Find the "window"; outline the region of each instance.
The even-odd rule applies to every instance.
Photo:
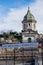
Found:
[[[29,25],[30,27],[30,22]]]
[[[28,42],[30,43],[31,42],[31,38],[28,38]]]

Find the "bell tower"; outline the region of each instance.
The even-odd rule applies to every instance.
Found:
[[[31,39],[31,41],[35,41],[35,36],[37,33],[36,26],[36,22],[35,18],[31,13],[30,9],[28,8],[27,14],[25,15],[23,21],[22,20],[23,29],[22,34],[23,42],[29,42],[29,39]]]
[[[36,31],[36,21],[34,17],[31,13],[29,9],[29,7],[27,13],[24,17],[24,20],[22,21],[23,27],[23,31],[26,31],[31,30]]]

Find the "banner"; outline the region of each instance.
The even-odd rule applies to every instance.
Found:
[[[37,47],[38,45],[38,43],[20,43],[16,44],[2,44],[2,48],[16,48],[27,47]]]

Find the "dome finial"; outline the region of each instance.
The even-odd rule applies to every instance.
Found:
[[[29,7],[28,5],[28,9],[29,11]]]
[[[28,5],[28,12],[30,12],[30,9]]]

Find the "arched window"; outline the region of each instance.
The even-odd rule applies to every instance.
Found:
[[[30,27],[30,22],[29,25]]]
[[[31,38],[28,38],[28,42],[31,42]]]

